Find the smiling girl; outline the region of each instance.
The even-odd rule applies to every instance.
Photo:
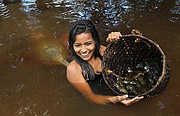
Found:
[[[69,33],[69,41],[70,49],[74,58],[72,62],[68,65],[67,70],[67,78],[68,80],[74,87],[76,89],[82,94],[89,100],[95,103],[100,104],[114,103],[118,102],[122,103],[127,106],[138,101],[144,97],[136,97],[132,99],[129,99],[127,95],[119,96],[102,95],[98,95],[93,92],[89,82],[93,82],[93,81],[102,79],[102,74],[101,65],[102,57],[106,48],[105,46],[101,45],[100,46],[99,36],[97,31],[94,25],[88,20],[79,20],[73,25],[72,26]],[[121,36],[120,32],[113,32],[108,35],[107,41],[112,42],[118,40],[120,35]]]

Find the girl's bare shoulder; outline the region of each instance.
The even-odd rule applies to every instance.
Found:
[[[82,74],[82,70],[80,66],[77,62],[76,63],[74,59],[68,66],[67,69],[67,78],[69,82],[74,83],[79,83],[84,82],[84,78]]]
[[[81,68],[79,64],[74,60],[72,61],[71,61],[67,68],[67,72],[72,73],[77,73],[82,70],[81,69]]]

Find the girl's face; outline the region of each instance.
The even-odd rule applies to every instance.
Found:
[[[95,50],[95,42],[92,37],[91,33],[82,33],[75,36],[75,41],[73,45],[74,50],[78,56],[82,58],[83,60],[88,61],[93,57],[93,54]]]

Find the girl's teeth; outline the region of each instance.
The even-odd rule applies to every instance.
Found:
[[[80,54],[84,56],[87,55],[88,55],[88,53],[84,54]]]

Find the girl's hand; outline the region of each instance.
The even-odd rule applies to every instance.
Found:
[[[108,34],[108,38],[105,40],[110,43],[112,42],[115,42],[115,44],[118,40],[120,36],[121,36],[123,35],[119,32],[110,32],[112,33]]]
[[[117,96],[109,98],[109,100],[113,103],[121,102],[123,104],[127,106],[129,106],[134,103],[138,102],[139,100],[143,99],[143,95],[142,97],[137,97],[130,99],[129,100],[128,95],[124,95],[122,96]]]
[[[133,104],[134,103],[135,103],[144,98],[142,95],[141,97],[137,97],[130,99],[125,99],[120,102],[124,104],[124,105],[129,106]]]

